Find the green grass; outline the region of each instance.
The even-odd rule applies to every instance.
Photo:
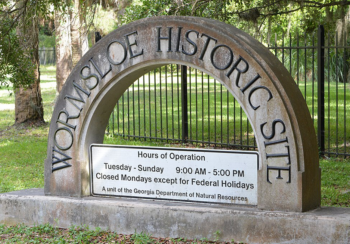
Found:
[[[49,126],[48,124],[38,127],[11,126],[14,122],[14,110],[0,110],[0,193],[32,188],[42,188],[44,185],[44,161],[46,157],[47,143],[47,138]],[[90,230],[86,227],[72,227],[68,229],[62,229],[47,225],[42,225],[31,227],[20,225],[9,227],[0,225],[0,243],[64,243],[68,242],[72,243],[109,242],[114,240],[118,243],[126,243],[130,241],[141,243],[148,242],[153,243],[169,241],[171,239],[155,239],[144,233],[135,233],[132,235],[124,235],[98,230]],[[331,159],[320,159],[320,167],[322,171],[321,191],[322,197],[321,206],[350,207],[350,159],[345,159],[329,158]],[[177,143],[177,144],[152,141],[128,140],[122,137],[110,134],[105,137],[104,143],[112,144],[129,145],[158,146],[174,146],[178,147],[193,146],[199,146]],[[49,86],[42,89],[45,115],[45,120],[50,123],[54,100],[56,95],[55,86]],[[53,77],[52,72],[48,66],[47,68],[43,69],[42,76]],[[4,93],[0,93],[0,101],[8,99]],[[173,239],[173,242],[180,241],[180,239]],[[207,89],[207,85],[202,87]],[[210,83],[212,87],[214,83]],[[150,241],[151,238],[154,242]]]
[[[136,137],[169,138],[179,141],[182,136],[182,123],[181,92],[179,82],[179,77],[176,72],[170,77],[169,66],[167,73],[162,68],[162,74],[150,72],[133,83],[119,100],[109,123],[108,132],[113,133],[121,137],[130,138]],[[189,139],[192,143],[205,141],[211,144],[217,143],[228,147],[245,149],[244,145],[255,146],[254,134],[246,116],[238,103],[226,88],[209,76],[192,70],[188,78],[188,105]],[[350,153],[350,126],[346,126],[346,120],[350,115],[350,105],[347,105],[350,100],[350,84],[346,84],[327,81],[325,85],[325,143],[326,151],[333,153],[327,156],[340,153]],[[317,133],[317,83],[299,81],[299,87],[306,100]]]
[[[49,128],[49,124],[39,127],[10,127],[14,122],[14,110],[0,110],[0,176],[0,192],[6,192],[30,188],[43,187],[44,183],[44,161],[46,157],[47,143],[47,137]],[[322,159],[319,164],[322,169],[322,206],[343,206],[350,207],[350,171],[350,159],[342,160],[332,158],[328,160]],[[105,136],[104,143],[108,144],[152,146],[191,147],[201,145],[184,145],[180,143],[153,141],[136,140],[110,134]],[[50,122],[56,94],[54,84],[42,89],[44,105],[45,121]],[[54,66],[43,67],[41,74],[46,77],[54,77]],[[203,89],[208,89],[208,83],[203,83]],[[3,99],[4,94],[0,94],[0,100]],[[209,85],[214,86],[214,80]],[[246,127],[246,122],[241,125]],[[217,89],[221,88],[217,83]],[[161,85],[156,83],[157,87]],[[173,129],[168,131],[172,133]],[[161,115],[159,111],[158,115]]]
[[[350,207],[350,159],[344,160],[332,158],[328,160],[322,159],[320,161],[320,167],[322,170],[321,191],[322,197],[321,206],[329,206]]]
[[[114,113],[109,122],[108,132],[113,133],[122,137],[134,136],[139,137],[166,138],[175,139],[178,143],[182,136],[182,123],[181,92],[179,89],[179,77],[175,75],[166,79],[163,72],[161,83],[159,75],[151,73],[151,76],[146,75],[134,83],[124,94],[119,100],[114,110]],[[189,139],[192,143],[199,142],[210,142],[208,144],[218,143],[231,146],[234,145],[254,145],[255,141],[253,132],[251,127],[244,112],[231,94],[227,92],[226,88],[212,78],[206,75],[202,75],[198,71],[197,76],[192,70],[192,74],[188,79],[188,103]],[[199,83],[194,83],[196,76],[199,79]]]
[[[55,227],[48,224],[40,225],[32,227],[21,225],[10,226],[0,225],[0,242],[3,243],[74,243],[112,243],[125,244],[129,243],[142,244],[150,244],[163,243],[168,244],[183,243],[210,243],[206,240],[189,240],[182,238],[156,238],[146,233],[122,234],[118,234],[113,232],[101,230],[100,228],[91,229],[87,226],[72,226],[68,229]],[[222,242],[216,241],[211,243],[236,243],[234,242]]]
[[[54,82],[56,81],[56,67],[52,65],[42,65],[41,67],[40,65],[40,70],[41,74],[40,75],[41,83]]]
[[[350,84],[334,82],[329,81],[325,85],[325,146],[327,151],[334,153],[350,153],[350,126],[346,126],[346,120],[349,120],[350,112],[350,105],[348,105],[350,100]],[[314,121],[315,130],[317,131],[317,118],[318,120],[317,111],[318,94],[317,91],[317,83],[313,84],[311,81],[307,82],[299,81],[299,87],[303,95],[306,96],[306,101],[311,115]]]
[[[46,154],[47,145],[48,125],[37,128],[19,127],[10,127],[4,130],[0,131],[0,173],[1,177],[0,182],[0,192],[9,192],[23,189],[44,187],[44,162]]]

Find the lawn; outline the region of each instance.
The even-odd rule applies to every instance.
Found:
[[[1,108],[2,104],[14,104],[14,99],[6,89],[0,89],[0,193],[32,188],[44,188],[44,161],[46,157],[48,130],[56,94],[55,87],[55,77],[54,66],[43,66],[41,70],[41,76],[44,81],[42,85],[42,92],[46,125],[38,127],[12,126],[14,122],[14,110]],[[152,238],[141,233],[124,237],[116,234],[99,230],[89,230],[85,227],[73,227],[67,231],[47,225],[42,226],[32,227],[19,226],[13,227],[0,226],[0,242],[4,241],[4,237],[9,236],[14,238],[25,243],[31,235],[32,240],[39,237],[43,240],[37,239],[37,242],[54,242],[54,239],[45,239],[56,233],[54,238],[71,238],[71,240],[79,240],[79,238],[93,238],[91,240],[101,240],[106,242],[108,238],[115,238],[121,241],[123,237],[125,241],[135,238]],[[322,171],[321,191],[322,197],[321,206],[350,207],[350,159],[342,159],[331,157],[319,160]],[[223,91],[223,96],[213,98],[204,92],[197,96],[197,104],[191,102],[191,116],[198,118],[207,113],[207,105],[212,98],[218,105],[209,110],[219,110],[222,103],[225,112],[228,108],[224,106],[227,102],[227,94]],[[106,133],[105,142],[110,144],[156,146],[174,146],[171,141],[167,142],[129,139],[125,137]],[[159,109],[157,111],[158,121],[165,128],[165,122],[174,121],[174,126],[164,130],[154,130],[160,135],[167,133],[171,136],[178,134],[176,118],[169,109]],[[210,140],[221,142],[221,122],[224,135],[227,131],[227,121],[220,121],[221,117],[215,116],[215,120],[204,126],[205,131],[209,126],[217,131],[211,129]],[[208,91],[212,89],[221,90],[221,85],[215,83],[209,79],[200,84],[191,84],[191,100],[195,100],[196,95],[192,92],[198,90]],[[124,117],[124,132],[119,134],[126,134],[126,132],[138,132],[140,123],[140,132],[143,125],[150,126],[149,122],[140,119],[126,123]],[[140,101],[154,98],[143,96],[143,79],[129,89],[129,95],[141,92]],[[149,113],[149,108],[139,105],[136,101],[133,112],[129,111],[128,115],[133,117],[133,113]],[[196,126],[201,128],[202,121],[195,123],[191,122],[191,137],[202,139],[201,134],[194,133]],[[229,111],[229,118],[245,117],[238,107]],[[108,126],[110,133],[113,126],[121,128],[122,120],[115,115],[116,121]],[[234,128],[230,140],[239,140],[245,135],[234,135]],[[247,123],[238,123],[237,131],[246,129]],[[153,83],[153,88],[160,90],[161,86],[166,84]],[[170,105],[176,107],[178,103],[168,100]],[[338,116],[331,114],[340,120],[343,114],[339,113]],[[170,87],[167,91],[168,95],[174,90]],[[152,239],[151,244],[160,241]],[[198,103],[203,100],[203,107]],[[142,130],[141,135],[148,134]],[[197,107],[200,113],[194,112]],[[173,88],[178,87],[175,82]],[[332,127],[331,131],[337,129]],[[148,80],[144,79],[147,85]],[[162,103],[167,103],[166,99]],[[161,99],[156,101],[160,103]],[[226,113],[223,118],[227,117]],[[43,233],[44,237],[39,233]]]
[[[46,155],[49,124],[37,127],[12,126],[14,121],[14,110],[0,110],[0,176],[0,192],[6,192],[19,190],[29,188],[43,187],[44,183],[44,162]],[[339,206],[350,207],[350,159],[326,158],[320,160],[320,166],[322,170],[322,206]],[[43,66],[41,69],[41,76],[44,81],[42,85],[42,93],[44,104],[44,109],[45,121],[50,121],[56,95],[55,86],[55,68],[52,66]],[[131,145],[158,146],[183,146],[177,143],[174,145],[171,140],[167,142],[143,140],[137,140],[130,138],[106,133],[104,142],[108,144]],[[196,85],[189,82],[193,90],[213,90],[214,83],[220,91],[220,84],[216,84],[207,77],[207,81],[203,80],[203,84]],[[0,103],[10,102],[14,103],[13,96],[10,96],[6,89],[5,92],[0,93]],[[157,115],[166,120],[168,112],[168,120],[172,120],[170,109],[158,110]],[[134,124],[138,126],[132,127],[135,122],[129,121],[129,127],[124,127],[124,132],[133,132],[139,130],[138,123]],[[171,135],[179,133],[175,129],[171,128],[166,131],[158,131],[159,135],[167,133]],[[135,111],[145,112],[150,113],[146,106],[144,111],[141,109],[145,108],[141,105],[138,111],[138,101],[136,104]],[[220,135],[221,122],[218,117],[216,121],[218,128],[215,135]],[[144,91],[141,84],[142,89],[129,88],[129,92],[135,94],[135,90]],[[161,85],[160,82],[153,82],[153,89],[156,85],[159,91]],[[213,98],[204,93],[204,97],[206,97],[205,104]],[[223,104],[226,104],[226,92],[223,92]],[[140,81],[136,81],[135,85],[139,87]],[[220,106],[221,104],[221,99],[216,98]],[[242,128],[245,128],[246,123],[242,123]],[[197,107],[201,106],[197,100]],[[140,122],[140,129],[144,123]],[[223,128],[227,128],[227,124],[224,124]],[[169,93],[173,90],[170,86]],[[192,73],[192,79],[196,75]],[[145,85],[149,81],[145,79]],[[192,110],[193,116],[197,116]],[[146,127],[150,126],[146,121]],[[166,81],[163,81],[163,88]],[[178,86],[175,82],[173,86]],[[117,121],[114,126],[118,126]],[[148,96],[147,99],[153,99]],[[159,125],[162,122],[158,120]],[[129,116],[133,114],[129,112]],[[109,129],[111,131],[111,123]],[[195,146],[202,146],[198,144]]]
[[[108,132],[125,138],[162,138],[166,141],[182,142],[182,114],[180,74],[176,67],[170,65],[162,68],[161,72],[151,72],[141,77],[130,86],[119,100],[109,122]],[[199,71],[188,69],[187,87],[188,133],[188,141],[192,143],[203,144],[201,143],[240,149],[252,148],[256,147],[253,131],[245,114],[239,104],[221,83],[209,76]],[[346,126],[346,119],[350,114],[350,107],[346,101],[350,101],[350,85],[328,80],[325,85],[325,144],[327,156],[343,154],[350,154],[350,126]],[[317,133],[317,84],[315,80],[310,80],[306,82],[299,80],[299,87],[306,101]]]

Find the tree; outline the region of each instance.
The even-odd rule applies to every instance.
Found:
[[[40,76],[39,67],[38,48],[39,18],[43,18],[51,13],[51,7],[62,9],[66,8],[65,1],[55,0],[43,0],[39,1],[23,0],[6,0],[0,2],[0,31],[2,36],[1,41],[3,45],[1,52],[1,66],[2,76],[8,78],[0,84],[9,86],[11,82],[15,91],[15,124],[26,123],[40,124],[44,122],[44,118],[42,101],[40,87]]]
[[[21,48],[23,48],[28,57],[31,61],[33,65],[33,77],[32,75],[33,82],[26,87],[20,87],[15,89],[15,123],[17,124],[26,122],[37,123],[44,123],[43,110],[43,106],[40,87],[39,56],[38,58],[39,36],[39,25],[38,16],[35,10],[29,18],[24,14],[20,15],[18,20],[17,29],[17,36],[19,37],[20,43]],[[16,4],[18,8],[25,12],[27,11],[27,6],[25,5],[25,1],[20,1]]]
[[[34,72],[33,65],[26,55],[24,51],[20,45],[20,41],[15,31],[11,30],[12,20],[6,15],[0,15],[0,65],[0,87],[6,86],[9,90],[11,84],[14,88],[18,88],[20,86],[25,86],[32,82],[31,77],[34,77],[33,70]]]
[[[56,91],[58,94],[61,90],[65,82],[73,67],[72,58],[71,38],[70,23],[70,14],[59,10],[55,10],[55,25],[56,43],[55,47],[56,51]]]
[[[94,1],[84,1],[74,0],[66,2],[71,6],[64,12],[57,10],[55,12],[55,30],[57,39],[56,40],[56,69],[57,93],[59,93],[61,89],[72,69],[81,58],[88,51],[88,35],[91,30],[97,30],[105,34],[111,31],[111,26],[115,27],[116,19],[113,17],[123,14],[123,10],[131,3],[131,0],[124,0],[118,1],[114,0]],[[116,13],[111,16],[108,10]],[[94,44],[94,34],[91,43]],[[96,19],[96,16],[101,17]]]
[[[327,26],[333,26],[338,19],[342,19],[342,11],[346,11],[350,4],[349,0],[311,0],[307,1],[303,0],[236,0],[232,1],[224,0],[216,0],[212,1],[204,0],[140,0],[139,2],[127,7],[122,22],[128,23],[137,19],[154,16],[165,15],[181,15],[205,17],[219,20],[233,25],[253,35],[258,33],[262,34],[266,34],[277,29],[283,30],[284,33],[303,30],[309,33],[315,30],[319,24],[323,24]],[[271,23],[277,23],[272,29]]]

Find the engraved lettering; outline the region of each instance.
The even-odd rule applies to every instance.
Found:
[[[137,31],[135,31],[130,33],[129,33],[125,35],[124,36],[126,40],[127,45],[129,50],[130,55],[130,59],[133,58],[134,58],[143,54],[143,49],[138,53],[133,53],[132,49],[130,48],[135,45],[136,47],[137,45],[136,36],[134,42],[132,43],[130,43],[129,36],[134,35],[138,35]]]
[[[291,168],[290,166],[286,167],[282,167],[268,166],[267,164],[267,183],[268,181],[271,185],[272,183],[269,179],[269,171],[272,170],[277,170],[278,172],[278,177],[277,175],[276,179],[284,179],[281,177],[281,173],[282,169],[284,171],[288,171],[289,175],[289,179],[288,179],[287,183],[291,183]]]
[[[93,58],[90,58],[89,60],[91,63],[95,68],[100,75],[102,80],[112,69],[112,67],[113,66],[109,65],[109,70],[104,73],[106,74],[103,74],[99,67],[97,65],[94,61]]]
[[[253,79],[253,80],[248,83],[244,88],[240,89],[243,94],[244,94],[245,91],[252,85],[260,78],[261,78],[259,74],[257,74]]]
[[[75,119],[79,117],[80,113],[79,112],[78,116],[69,116],[69,113],[65,110],[61,110],[58,115],[56,123],[60,123],[73,129],[74,131],[76,127],[77,126],[67,123],[69,119]],[[66,116],[66,117],[65,121],[60,119],[60,117],[63,112]]]
[[[288,157],[288,160],[287,164],[290,164],[290,150],[289,146],[285,146],[287,149],[287,153],[270,154],[266,154],[266,159],[270,158],[283,157]]]
[[[263,131],[263,128],[266,123],[267,125],[267,122],[261,124],[260,127],[261,132],[264,138],[268,140],[272,139],[275,135],[276,128],[275,128],[277,123],[280,123],[283,127],[282,132],[281,130],[280,134],[285,133],[286,130],[285,125],[283,121],[279,119],[275,119],[272,123],[272,130],[271,135],[267,136]]]
[[[256,86],[258,87],[254,87],[250,92],[248,96],[248,100],[251,107],[255,110],[257,110],[260,106],[261,105],[255,106],[253,106],[251,102],[251,97],[254,92],[259,89],[266,89],[264,90],[268,91],[269,95],[269,99],[266,101],[270,101],[273,97],[271,92],[267,87],[263,86]]]
[[[73,166],[65,161],[67,161],[72,159],[72,158],[62,152],[61,152],[57,150],[53,147],[52,158],[52,172],[54,172],[54,171],[69,167]],[[58,157],[54,155],[54,151],[64,157],[62,158],[58,158]],[[63,165],[54,167],[55,164],[57,164],[60,163],[65,164]]]
[[[233,59],[233,53],[232,51],[228,46],[224,45],[220,44],[222,45],[218,45],[214,47],[212,51],[210,56],[211,62],[216,69],[220,70],[224,70],[228,68],[232,63]],[[228,63],[224,67],[220,67],[214,63],[214,57],[215,53],[220,47],[228,49],[229,53],[229,59]]]
[[[178,27],[178,32],[177,41],[176,48],[176,52],[180,52],[179,47],[180,49],[180,44],[181,32],[183,27]]]
[[[192,56],[193,55],[197,52],[197,47],[196,43],[195,43],[189,38],[189,34],[192,32],[196,33],[197,34],[197,38],[199,37],[199,33],[197,31],[193,30],[190,30],[186,32],[185,37],[186,35],[186,40],[193,46],[194,50],[190,53],[184,50],[184,46],[182,44],[182,53],[184,53],[184,54]]]
[[[75,97],[71,95],[66,95],[64,99],[69,99],[66,101],[68,101],[73,105],[80,111],[84,108],[78,106],[74,101],[79,101],[77,102],[85,103],[85,102],[82,96],[79,91],[79,90],[85,94],[89,97],[91,93],[85,90],[74,81],[73,80],[73,85],[79,97]]]
[[[95,85],[91,86],[90,87],[87,83],[86,86],[87,86],[89,90],[91,90],[95,88],[99,82],[99,78],[97,74],[90,74],[86,76],[83,75],[83,71],[85,68],[89,69],[90,72],[91,70],[91,69],[88,65],[84,65],[86,66],[83,66],[80,72],[80,77],[84,80],[85,80],[89,79],[93,77],[97,80],[96,81]]]
[[[112,41],[108,46],[107,49],[107,58],[110,63],[114,65],[118,65],[122,64],[125,60],[127,56],[127,50],[124,44],[121,42],[117,40]],[[118,43],[123,49],[123,55],[122,55],[123,57],[121,61],[120,62],[116,62],[112,59],[110,49],[113,44],[115,44]]]
[[[207,36],[207,39],[204,45],[203,50],[199,58],[201,60],[203,60],[205,54],[207,50],[209,44],[211,40],[215,41],[215,45],[217,42],[218,41],[214,38],[210,37],[210,36],[203,33],[201,37],[205,36],[206,38]]]
[[[59,149],[64,151],[70,149],[73,143],[73,135],[71,131],[68,127],[60,127],[62,128],[58,128],[55,132],[54,137],[54,142],[57,148],[59,148]],[[57,133],[60,131],[66,131],[71,138],[71,142],[67,144],[69,145],[67,146],[63,146],[59,145],[59,144],[56,137],[57,137]]]
[[[166,37],[162,37],[161,34],[161,28],[163,27],[157,27],[158,35],[158,45],[157,52],[161,52],[161,40],[168,40],[168,52],[172,52],[171,47],[171,38],[172,28],[174,27],[167,27],[168,29],[168,36]]]
[[[231,68],[226,75],[229,79],[233,71],[236,69],[238,73],[237,72],[236,81],[236,85],[239,89],[240,88],[239,83],[239,79],[241,74],[247,72],[249,68],[249,64],[248,63],[245,59],[240,56],[239,57],[239,58],[234,64]],[[238,66],[239,65],[241,61],[245,64],[245,66],[243,70],[239,69]]]

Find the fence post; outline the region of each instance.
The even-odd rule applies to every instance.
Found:
[[[56,62],[56,54],[55,45],[53,48],[53,63],[55,66]]]
[[[317,63],[318,69],[318,129],[317,133],[318,137],[318,142],[320,153],[322,156],[324,154],[325,148],[325,127],[324,122],[325,118],[324,99],[324,71],[325,73],[324,65],[325,57],[324,52],[325,40],[324,33],[324,29],[323,25],[319,25],[318,30],[318,43],[317,47],[318,59]]]
[[[188,110],[187,87],[187,66],[181,65],[181,96],[182,116],[182,142],[185,143],[187,142],[188,136]]]

